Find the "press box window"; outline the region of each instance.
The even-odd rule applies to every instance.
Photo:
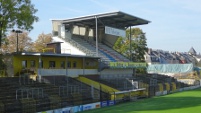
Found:
[[[61,63],[60,67],[64,69],[65,67],[65,61],[61,61]]]
[[[30,67],[35,67],[35,61],[33,60],[31,60],[30,65]]]
[[[49,61],[49,68],[55,68],[56,66],[55,61]]]
[[[74,60],[73,64],[73,68],[76,68],[77,66],[76,62]]]
[[[69,60],[67,63],[67,67],[70,68],[71,68],[71,62]]]
[[[27,68],[27,61],[25,60],[23,61],[22,62],[22,68]]]

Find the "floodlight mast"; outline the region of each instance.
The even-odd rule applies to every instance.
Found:
[[[14,29],[11,31],[17,34],[17,40],[16,44],[17,42],[16,49],[16,53],[18,53],[18,34],[23,32],[20,30],[14,30]]]

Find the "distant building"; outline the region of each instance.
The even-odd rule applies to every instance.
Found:
[[[192,46],[188,52],[190,55],[197,55],[196,52]]]
[[[158,50],[150,49],[149,50],[145,55],[145,61],[149,64],[147,65],[156,64],[184,64],[191,63],[196,64],[196,59],[199,62],[200,61],[199,56],[196,55],[196,50],[195,52],[194,48],[191,48],[188,53],[186,52],[171,52],[162,50]]]

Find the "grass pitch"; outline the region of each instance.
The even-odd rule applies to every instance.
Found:
[[[113,106],[106,107],[92,110],[81,112],[84,113],[201,113],[201,88],[199,88],[197,89],[188,91],[180,92],[163,96],[150,98],[142,100],[140,100],[136,102],[130,102]]]

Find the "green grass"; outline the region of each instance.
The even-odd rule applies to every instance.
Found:
[[[106,107],[92,110],[81,112],[84,113],[200,113],[201,111],[201,88],[197,89],[183,92],[180,92],[163,96],[146,99],[140,100],[136,102],[130,102],[113,106]]]

